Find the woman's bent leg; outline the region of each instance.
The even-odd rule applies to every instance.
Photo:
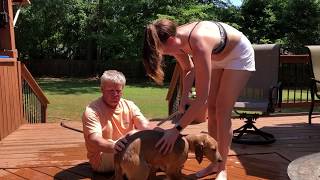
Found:
[[[233,132],[232,130],[231,115],[234,104],[241,92],[245,86],[251,74],[251,71],[233,70],[229,70],[225,69],[223,73],[221,79],[218,93],[216,101],[216,118],[218,129],[218,147],[223,161],[219,165],[219,170],[223,174],[216,176],[221,178],[216,180],[226,179],[226,170],[225,172],[227,159],[231,143]]]
[[[211,78],[210,89],[208,101],[208,132],[210,136],[211,136],[218,141],[218,131],[216,117],[216,101],[221,77],[224,70],[222,69],[213,69],[212,71]],[[209,166],[197,172],[196,175],[199,178],[204,177],[210,174],[215,173],[218,171],[218,165],[216,164],[210,164]]]

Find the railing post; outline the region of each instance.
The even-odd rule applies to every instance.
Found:
[[[47,115],[47,106],[45,105],[41,105],[41,123],[46,123]]]

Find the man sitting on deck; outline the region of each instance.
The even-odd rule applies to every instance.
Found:
[[[100,85],[102,96],[89,104],[84,112],[82,117],[84,137],[87,150],[87,156],[94,171],[101,172],[108,172],[114,170],[114,162],[113,158],[115,153],[122,150],[126,142],[125,136],[133,133],[137,130],[151,129],[149,122],[143,115],[138,107],[131,101],[122,98],[122,94],[126,81],[125,77],[122,73],[115,70],[109,70],[104,72],[100,79]]]

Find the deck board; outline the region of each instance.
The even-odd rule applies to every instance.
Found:
[[[111,174],[103,174],[93,173],[86,157],[86,151],[83,136],[82,134],[62,127],[57,123],[48,123],[44,124],[27,124],[23,125],[17,130],[5,138],[0,143],[0,179],[88,179],[110,179]],[[307,125],[307,116],[284,116],[280,117],[259,118],[255,125],[265,131],[272,133],[277,139],[275,143],[267,145],[256,145],[232,144],[227,163],[228,177],[231,180],[250,180],[271,179],[288,180],[287,172],[287,167],[290,162],[299,157],[316,152],[320,152],[320,118],[315,118],[312,125]],[[209,161],[206,159],[199,165],[195,159],[193,154],[190,154],[183,171],[187,179],[194,179],[194,173],[208,165]],[[207,123],[189,125],[182,133],[198,133],[207,131]],[[236,129],[242,125],[244,121],[237,119],[233,119],[233,128]],[[65,122],[70,126],[81,129],[83,125],[79,122]],[[167,122],[162,125],[163,128],[172,127],[171,123]],[[214,174],[201,179],[215,179]],[[164,179],[163,173],[158,173],[158,179]]]
[[[38,171],[34,170],[31,168],[20,168],[18,169],[8,169],[8,171],[18,176],[28,179],[38,179],[47,180],[52,179],[52,176],[50,176],[44,173],[42,173]]]
[[[0,179],[11,180],[21,180],[19,179],[23,180],[25,178],[16,175],[6,170],[0,169]]]

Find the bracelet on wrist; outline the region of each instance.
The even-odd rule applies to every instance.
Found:
[[[181,125],[177,123],[175,126],[175,127],[178,131],[179,132],[180,132],[184,129],[180,126]]]

